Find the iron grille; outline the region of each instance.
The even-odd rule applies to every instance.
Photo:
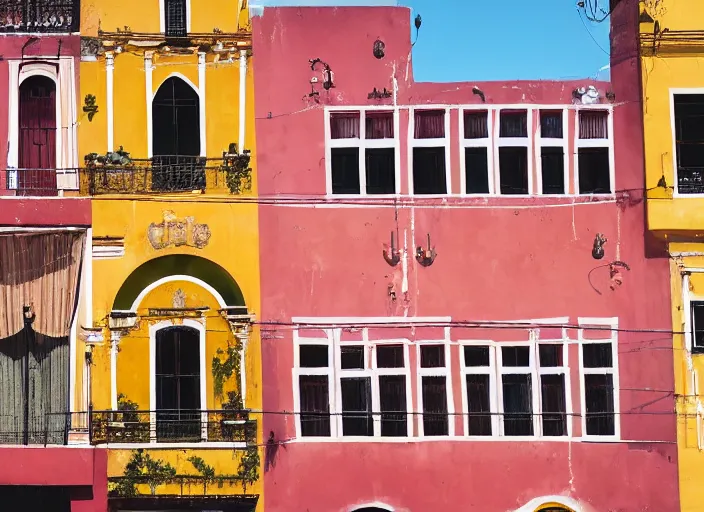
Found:
[[[6,0],[0,2],[0,32],[37,32],[52,33],[75,32],[79,31],[80,5],[79,0]]]

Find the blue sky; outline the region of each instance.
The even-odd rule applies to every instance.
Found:
[[[598,71],[609,63],[609,34],[608,19],[602,23],[590,22],[583,16],[581,20],[574,0],[251,0],[251,4],[280,5],[403,5],[413,8],[412,18],[420,13],[422,21],[419,38],[413,53],[414,76],[417,81],[471,81],[525,79],[573,79],[590,77],[608,80],[608,71]]]

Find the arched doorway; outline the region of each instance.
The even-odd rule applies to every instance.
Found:
[[[33,75],[24,80],[19,87],[18,186],[18,195],[53,196],[57,195],[56,168],[56,137],[57,133],[56,116],[56,83],[49,77],[38,75]]]
[[[198,329],[186,326],[163,327],[155,332],[155,377],[154,381],[156,400],[156,429],[157,441],[162,442],[176,441],[180,442],[199,441],[201,437],[200,413],[201,405],[201,369],[200,352],[201,338]]]
[[[201,151],[200,136],[200,102],[198,94],[186,81],[173,75],[163,82],[157,91],[152,102],[152,121],[153,125],[152,142],[153,153],[152,164],[152,189],[162,191],[170,191],[204,189],[205,185],[204,160],[199,156]]]

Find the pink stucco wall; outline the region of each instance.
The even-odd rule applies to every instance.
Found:
[[[644,235],[642,138],[637,56],[633,49],[637,12],[630,0],[614,11],[612,21],[625,35],[613,42],[612,83],[535,81],[450,84],[414,83],[410,61],[410,11],[404,8],[271,8],[253,20],[257,132],[257,179],[261,196],[282,195],[278,204],[260,204],[262,300],[260,320],[287,325],[296,316],[316,317],[451,316],[453,320],[513,320],[558,317],[618,317],[621,442],[533,442],[464,440],[356,443],[340,442],[311,443],[296,439],[293,415],[269,414],[264,416],[264,433],[282,442],[264,478],[268,511],[346,512],[358,504],[380,502],[401,511],[511,511],[539,496],[558,495],[574,497],[587,511],[678,511],[678,497],[671,343],[667,334],[639,330],[671,330],[668,260],[651,257]],[[571,104],[574,88],[589,85],[614,93],[616,201],[572,205],[573,198],[470,198],[418,199],[375,206],[367,199],[363,205],[311,206],[326,193],[324,106],[392,104],[394,100],[367,100],[371,88],[392,90],[396,82],[398,106],[443,105],[453,109],[450,137],[453,193],[459,192],[459,131],[456,107],[481,102],[471,89],[475,84],[485,92],[487,105],[522,103]],[[264,411],[294,411],[292,332],[282,325],[262,337]],[[407,296],[402,296],[402,267],[389,267],[381,255],[395,227],[407,235],[410,252],[430,233],[438,254],[435,264],[425,269],[409,258]],[[333,69],[336,88],[320,92],[319,104],[309,98],[311,70],[307,60],[319,57]],[[601,295],[590,286],[587,276],[594,266],[618,258],[631,265],[619,290],[608,289],[608,269],[595,270],[591,278]],[[407,110],[400,111],[401,191],[407,191]],[[451,339],[512,339],[506,332],[452,328]],[[597,263],[590,254],[596,232],[607,235],[606,258]],[[574,409],[579,410],[577,359],[571,356]],[[372,43],[379,37],[386,45],[386,57],[378,61],[372,54]],[[461,411],[459,376],[453,375],[456,410]],[[458,64],[471,66],[471,55],[459,57]],[[389,297],[390,286],[398,293],[396,302]]]

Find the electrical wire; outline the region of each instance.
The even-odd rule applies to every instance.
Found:
[[[584,28],[595,45],[603,52],[608,56],[610,56],[610,53],[603,48],[598,42],[591,32],[587,26],[583,17],[580,9],[578,7],[577,10],[580,20],[581,21]]]

